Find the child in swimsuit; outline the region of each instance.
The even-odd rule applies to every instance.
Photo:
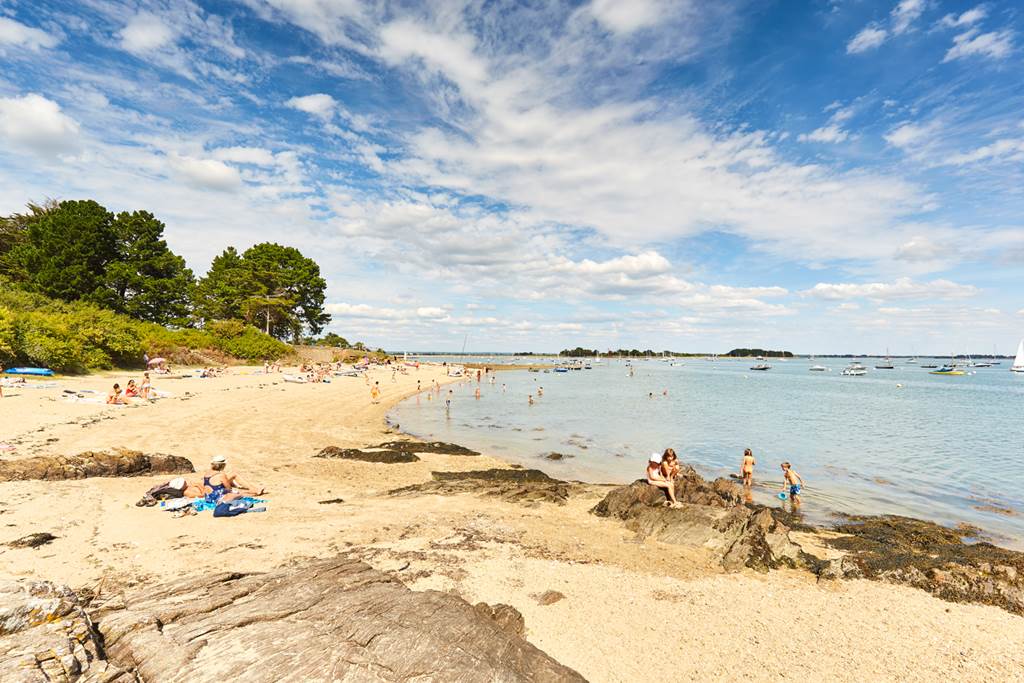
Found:
[[[740,471],[742,476],[743,485],[748,487],[752,485],[752,478],[754,467],[756,463],[755,459],[750,448],[746,448],[744,453]]]
[[[800,503],[800,494],[802,489],[803,483],[802,477],[792,469],[789,461],[781,463],[781,467],[783,471],[783,487],[788,486],[790,498],[793,504],[794,508],[799,507]]]

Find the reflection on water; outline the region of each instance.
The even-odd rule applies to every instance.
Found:
[[[916,366],[903,366],[891,371],[872,370],[864,377],[841,377],[842,360],[832,360],[832,372],[808,372],[808,361],[776,362],[769,372],[750,372],[750,362],[688,360],[682,367],[659,361],[637,361],[632,377],[623,361],[606,362],[589,370],[561,373],[510,372],[499,375],[499,384],[480,383],[481,398],[474,399],[475,380],[453,387],[451,414],[446,418],[443,402],[408,400],[395,409],[391,419],[418,436],[460,443],[484,452],[500,450],[503,459],[548,470],[554,476],[602,482],[628,482],[642,475],[647,455],[670,446],[706,476],[721,476],[737,471],[744,447],[752,448],[758,461],[753,496],[760,503],[781,504],[775,496],[781,489],[780,461],[789,460],[806,481],[803,512],[814,522],[832,513],[898,513],[933,519],[948,524],[967,522],[983,528],[1003,543],[1024,546],[1024,473],[1020,467],[1024,452],[1024,379],[997,365],[963,377],[937,377]],[[553,461],[540,459],[552,451],[574,456]]]

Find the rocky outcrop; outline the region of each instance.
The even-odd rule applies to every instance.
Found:
[[[84,452],[74,456],[39,456],[20,459],[0,461],[0,482],[27,480],[67,480],[94,477],[123,477],[156,474],[177,474],[195,472],[192,464],[187,458],[163,454],[150,454],[124,449],[116,449],[111,451]]]
[[[522,628],[519,612],[504,606],[472,606],[451,593],[411,591],[397,580],[355,559],[340,557],[264,574],[227,573],[184,580],[128,594],[98,609],[94,615],[110,663],[130,669],[144,681],[177,683],[205,680],[270,681],[459,681],[467,683],[490,681],[556,682],[585,680],[515,634]]]
[[[681,506],[677,508],[665,507],[666,497],[662,491],[642,480],[613,490],[591,511],[598,516],[622,519],[626,527],[644,538],[651,537],[663,542],[705,548],[720,557],[724,568],[733,571],[746,567],[763,570],[784,566],[795,567],[809,566],[815,563],[789,536],[789,528],[775,519],[768,508],[743,505],[741,492],[735,484],[723,479],[708,483],[688,466],[676,482],[675,492]]]
[[[389,491],[393,495],[430,494],[449,495],[467,493],[497,497],[513,502],[528,504],[547,502],[563,505],[568,500],[572,485],[566,482],[554,479],[539,470],[531,469],[490,469],[484,470],[457,472],[432,472],[432,481]]]
[[[315,455],[316,458],[353,460],[365,462],[390,464],[417,462],[421,459],[413,453],[404,451],[388,450],[377,448],[360,449],[352,448],[343,448],[328,446]]]
[[[424,453],[463,456],[476,456],[480,453],[459,445],[445,442],[392,441],[379,444],[376,448],[400,451],[414,453]]]
[[[45,582],[10,581],[0,583],[0,681],[37,682],[103,681],[125,683],[135,679],[102,659],[102,651],[91,622],[78,596],[68,589]]]
[[[833,561],[825,570],[828,577],[843,578],[863,577],[916,587],[949,601],[980,603],[998,606],[1014,613],[1024,615],[1024,553],[1003,549],[988,543],[964,543],[961,531],[947,528],[931,522],[897,516],[855,517],[835,528],[842,536],[829,536],[825,540],[829,545],[846,553],[841,561]]]

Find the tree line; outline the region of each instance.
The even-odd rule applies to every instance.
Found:
[[[171,251],[163,237],[165,225],[151,213],[143,210],[113,214],[94,200],[68,200],[29,204],[27,212],[0,217],[0,277],[18,289],[61,301],[93,304],[139,320],[178,328],[201,327],[218,320],[241,320],[280,340],[312,341],[332,319],[324,309],[326,283],[316,262],[293,248],[265,241],[240,253],[230,246],[214,259],[206,275],[197,279],[182,257]],[[327,335],[340,346],[350,346],[341,336]]]

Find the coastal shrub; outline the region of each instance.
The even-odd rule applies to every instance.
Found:
[[[140,365],[145,352],[152,357],[161,356],[177,361],[201,363],[224,362],[232,357],[251,361],[280,358],[291,353],[291,347],[239,321],[211,322],[205,330],[188,328],[172,329],[154,323],[138,321],[121,314],[84,302],[62,302],[11,288],[0,280],[0,363],[6,366],[25,365],[46,367],[63,372],[78,372]]]

